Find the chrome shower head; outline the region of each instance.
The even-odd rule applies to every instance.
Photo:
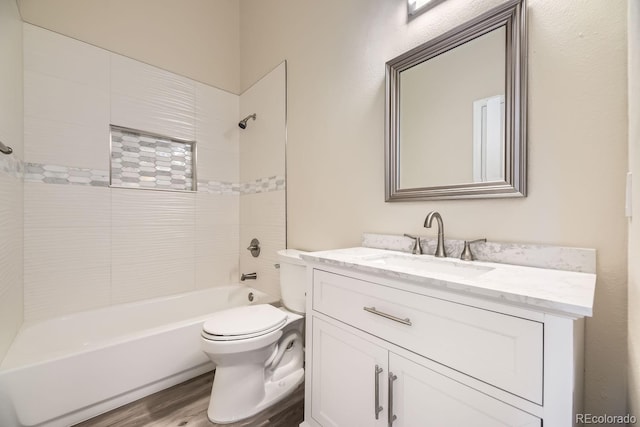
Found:
[[[257,115],[255,113],[246,117],[238,123],[238,126],[242,129],[246,129],[247,125],[247,121],[250,119],[256,120]]]

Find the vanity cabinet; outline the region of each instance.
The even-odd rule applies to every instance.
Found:
[[[583,322],[581,318],[473,296],[435,286],[426,286],[396,277],[387,277],[356,269],[310,262],[308,269],[307,309],[306,392],[304,427],[341,427],[364,426],[408,427],[427,426],[477,426],[562,427],[575,425],[575,414],[581,410],[582,346]]]
[[[540,419],[464,385],[448,377],[359,337],[349,331],[316,318],[313,329],[313,348],[311,417],[319,425],[329,427],[352,426],[392,426],[399,427],[434,426],[509,426],[532,427],[541,425]]]

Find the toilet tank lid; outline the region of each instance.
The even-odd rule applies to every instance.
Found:
[[[309,252],[293,249],[283,249],[278,251],[277,252],[280,261],[298,265],[306,265],[305,261],[300,258],[300,254],[305,254]]]

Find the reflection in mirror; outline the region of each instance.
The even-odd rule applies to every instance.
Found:
[[[521,197],[526,195],[526,22],[524,0],[512,0],[445,34],[387,62],[386,148],[386,201],[393,201],[460,198]]]
[[[399,117],[400,121],[399,155],[400,188],[408,188],[500,180],[504,179],[501,159],[504,153],[502,146],[504,119],[505,61],[505,27],[501,27],[400,73]]]

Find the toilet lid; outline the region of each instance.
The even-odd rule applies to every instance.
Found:
[[[255,336],[263,332],[271,331],[278,328],[286,323],[287,315],[284,311],[278,309],[268,304],[259,304],[261,305],[245,306],[224,310],[213,314],[203,325],[203,331],[206,335],[233,337],[251,335]]]

